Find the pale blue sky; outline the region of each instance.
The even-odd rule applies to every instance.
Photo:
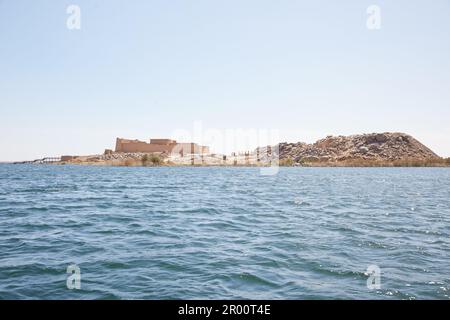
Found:
[[[262,128],[279,130],[280,141],[313,141],[328,135],[397,131],[410,133],[442,156],[450,156],[450,0],[333,1],[267,0],[173,0],[159,1],[77,0],[65,1],[43,0],[0,0],[0,162],[65,154],[94,154],[113,147],[116,136],[131,138],[169,137],[178,129],[192,129],[194,121],[201,121],[204,128]],[[381,30],[371,30],[366,28],[367,7],[373,3],[381,8]],[[81,30],[68,30],[66,9],[71,3],[81,7]]]

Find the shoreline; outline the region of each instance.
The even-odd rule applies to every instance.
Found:
[[[178,143],[174,140],[166,139],[150,139],[149,143],[142,141],[116,138],[116,150],[106,149],[103,154],[80,155],[63,155],[59,157],[47,157],[30,161],[17,162],[13,164],[77,164],[84,165],[141,167],[154,166],[204,166],[227,167],[266,167],[270,166],[289,167],[450,167],[450,158],[443,158],[408,134],[396,132],[386,132],[343,136],[328,136],[311,144],[301,142],[293,143],[282,142],[273,146],[259,147],[252,151],[236,152],[230,154],[210,153],[208,147],[198,145],[194,143]]]
[[[104,156],[106,155],[99,155],[80,157],[67,161],[62,161],[58,164],[70,164],[91,165],[110,166],[143,167],[170,166],[175,167],[267,167],[271,166],[286,167],[450,167],[450,158],[438,158],[440,157],[425,159],[407,158],[391,160],[371,159],[353,158],[337,161],[329,161],[313,160],[307,159],[296,162],[289,158],[283,157],[279,159],[276,156],[272,158],[258,158],[254,156],[237,155],[229,156],[210,154],[212,155],[188,155],[184,157],[169,156],[165,154],[157,153],[123,153]]]
[[[450,159],[444,159],[417,161],[403,161],[399,160],[390,162],[388,161],[359,161],[325,162],[314,162],[298,164],[299,163],[292,164],[280,163],[272,165],[267,163],[256,164],[254,163],[230,163],[223,164],[217,163],[196,163],[192,164],[186,163],[170,163],[164,162],[156,164],[140,163],[137,161],[132,163],[120,162],[114,162],[100,161],[96,162],[84,161],[62,161],[50,163],[22,163],[4,162],[0,164],[7,164],[22,165],[26,164],[39,165],[52,165],[59,166],[68,165],[87,166],[110,167],[187,167],[237,167],[251,168],[278,167],[307,168],[450,168]]]

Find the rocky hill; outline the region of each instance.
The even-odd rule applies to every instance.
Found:
[[[287,159],[294,161],[295,163],[314,162],[321,162],[328,163],[333,162],[366,161],[380,161],[389,162],[407,160],[412,160],[423,161],[435,159],[439,159],[438,155],[411,136],[403,133],[374,133],[368,134],[345,136],[329,136],[312,144],[302,143],[279,143],[280,160]]]

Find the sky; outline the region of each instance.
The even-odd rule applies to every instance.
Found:
[[[48,0],[0,0],[0,161],[28,160],[48,156],[97,154],[114,147],[116,137],[146,140],[153,138],[197,139],[217,152],[229,152],[229,146],[222,142],[227,131],[236,137],[247,132],[255,132],[273,142],[313,142],[328,135],[342,135],[377,132],[404,132],[412,135],[441,156],[450,157],[450,0],[382,0],[312,1],[288,0],[174,0],[167,1],[83,0],[60,1]],[[80,7],[80,29],[68,29],[67,20],[74,16],[66,11],[71,4]],[[375,4],[380,10],[379,29],[369,29],[367,8]]]

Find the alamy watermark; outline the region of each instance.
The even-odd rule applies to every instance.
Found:
[[[381,29],[381,8],[377,5],[370,5],[367,9],[366,11],[368,15],[366,22],[366,25],[369,30],[377,30]]]
[[[67,267],[67,274],[69,274],[66,281],[67,288],[71,290],[76,289],[81,289],[81,271],[79,267],[75,264],[72,264]]]
[[[276,175],[279,170],[279,149],[278,145],[279,139],[279,131],[274,129],[256,128],[227,128],[223,129],[215,128],[204,128],[201,121],[194,121],[192,129],[180,129],[173,131],[171,136],[174,140],[183,141],[194,141],[200,145],[211,146],[211,154],[215,154],[218,159],[223,159],[223,163],[248,164],[260,166],[260,175]]]
[[[381,287],[381,270],[379,266],[375,265],[369,265],[365,273],[366,276],[368,276],[367,282],[367,288],[371,290],[380,289]]]
[[[66,21],[66,25],[67,29],[72,30],[80,30],[81,28],[81,10],[79,6],[77,5],[69,5],[66,10],[66,13],[69,15]]]

